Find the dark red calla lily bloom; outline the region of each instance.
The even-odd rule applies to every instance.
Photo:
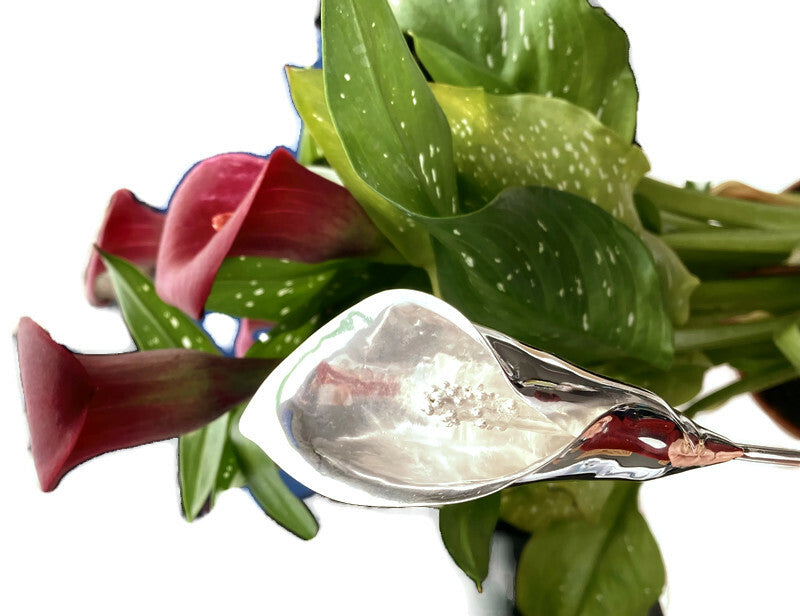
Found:
[[[250,398],[276,364],[276,360],[233,358],[184,349],[170,349],[107,355],[78,355],[52,340],[49,334],[31,319],[22,318],[17,333],[20,371],[31,438],[31,448],[41,487],[45,491],[53,490],[68,471],[88,459],[107,452],[174,437],[202,427],[236,405]]]
[[[225,258],[242,255],[281,258],[310,263],[336,258],[375,252],[380,247],[381,236],[363,210],[346,189],[304,168],[285,149],[277,149],[268,158],[242,153],[224,154],[201,161],[187,173],[172,196],[159,251],[156,270],[156,288],[160,297],[195,318],[200,318],[216,273]]]
[[[158,248],[164,225],[165,216],[163,212],[153,208],[141,201],[129,190],[121,189],[112,194],[96,243],[99,248],[106,252],[123,258],[134,263],[144,270],[151,273],[155,266]],[[93,250],[84,276],[85,292],[90,304],[98,306],[108,305],[114,298],[113,289],[106,273],[106,269],[97,251]]]

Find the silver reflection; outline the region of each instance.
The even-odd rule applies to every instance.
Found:
[[[242,418],[241,430],[265,450],[282,469],[318,493],[347,503],[382,506],[439,505],[476,498],[516,483],[570,475],[645,479],[742,455],[740,449],[690,423],[653,394],[594,375],[494,331],[475,326],[451,306],[427,294],[406,290],[391,290],[370,297],[325,325],[283,362],[262,385]]]

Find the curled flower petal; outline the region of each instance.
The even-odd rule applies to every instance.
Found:
[[[31,439],[31,448],[41,487],[45,492],[54,489],[64,474],[82,462],[106,452],[174,437],[202,427],[236,405],[250,398],[277,362],[273,360],[232,358],[185,349],[170,349],[107,355],[78,355],[52,340],[48,333],[28,317],[19,322],[17,337],[20,370]]]
[[[129,190],[121,189],[112,194],[96,243],[97,246],[104,251],[121,257],[136,264],[145,271],[152,271],[154,267],[165,218],[164,213],[142,202]],[[84,275],[85,293],[90,303],[97,306],[108,305],[114,298],[113,288],[106,274],[106,269],[97,251],[93,250]]]
[[[248,350],[256,341],[259,334],[268,330],[273,326],[273,323],[261,320],[244,318],[240,320],[238,329],[234,344],[234,355],[237,357],[244,357]]]
[[[156,289],[161,298],[199,319],[217,271],[225,257],[246,255],[289,259],[311,263],[329,259],[374,252],[379,248],[380,235],[362,209],[346,189],[317,175],[298,164],[285,149],[277,149],[267,158],[246,154],[223,154],[201,161],[187,173],[172,197],[159,251],[156,270]]]

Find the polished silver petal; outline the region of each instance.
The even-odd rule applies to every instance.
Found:
[[[701,454],[716,451],[705,447],[707,436],[652,393],[601,377],[491,330],[476,326],[448,304],[428,294],[407,290],[390,290],[369,297],[326,324],[283,361],[256,393],[240,421],[242,432],[265,450],[287,473],[320,494],[342,502],[374,506],[442,505],[477,498],[516,483],[566,476],[589,476],[646,479],[701,464]]]

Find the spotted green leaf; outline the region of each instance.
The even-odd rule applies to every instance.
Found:
[[[325,95],[332,120],[347,155],[358,175],[385,198],[414,213],[437,216],[453,214],[459,210],[450,132],[447,122],[403,38],[391,10],[384,0],[325,0],[322,5],[322,46]]]
[[[433,262],[433,254],[429,236],[426,231],[411,221],[406,210],[391,202],[363,179],[355,170],[334,127],[326,102],[322,71],[318,69],[299,69],[289,67],[287,74],[294,104],[306,127],[328,162],[335,170],[345,186],[363,207],[375,224],[406,259],[410,264],[428,268]]]
[[[658,277],[650,254],[636,235],[600,208],[576,196],[546,188],[508,188],[487,206],[471,214],[445,219],[429,219],[424,222],[436,239],[436,256],[442,297],[465,313],[472,321],[501,330],[516,338],[581,363],[616,357],[634,357],[666,369],[672,358],[672,328],[661,297]]]
[[[122,259],[106,253],[100,253],[108,270],[123,317],[134,341],[141,350],[181,347],[216,353],[220,351],[198,325],[181,311],[163,302],[156,294],[152,281],[131,264]],[[229,412],[202,428],[179,438],[179,477],[183,509],[187,519],[191,521],[199,514],[208,500],[213,497],[228,431]]]
[[[601,123],[589,112],[566,101],[529,94],[502,96],[488,94],[477,88],[465,88],[434,84],[433,90],[451,126],[456,164],[462,185],[470,198],[482,206],[506,187],[526,185],[546,186],[578,195],[598,205],[635,231],[641,228],[633,197],[633,189],[650,166],[640,148],[631,145]]]
[[[300,310],[304,321],[332,305],[347,301],[369,289],[388,288],[395,280],[415,270],[407,265],[381,263],[365,258],[336,259],[312,264],[294,262],[283,259],[256,257],[237,257],[224,260],[219,270],[206,305],[207,309],[235,316],[275,322],[300,322],[292,316]]]
[[[488,574],[492,536],[498,520],[500,504],[500,493],[497,493],[475,500],[442,507],[439,512],[439,527],[444,545],[456,563],[475,583],[480,593],[482,583]]]
[[[455,2],[431,2],[427,0],[392,0],[392,6],[401,28],[413,35],[416,54],[435,81],[460,86],[479,86],[493,93],[527,92],[562,98],[586,109],[630,143],[634,134],[638,96],[634,77],[628,61],[629,44],[626,34],[602,9],[593,7],[585,0],[461,0]]]
[[[315,295],[329,283],[339,269],[343,267],[353,267],[350,260],[334,260],[313,264],[299,263],[281,259],[242,256],[224,260],[216,276],[206,305],[207,309],[237,317],[253,318],[276,322],[303,306]]]
[[[378,291],[396,287],[411,288],[427,291],[430,287],[427,276],[423,270],[407,265],[381,263],[359,258],[333,260],[314,264],[305,264],[276,259],[251,257],[237,257],[223,262],[207,304],[213,309],[237,316],[275,322],[263,340],[256,341],[248,352],[248,356],[277,358],[286,356],[321,325],[360,300]]]
[[[508,186],[525,185],[546,186],[578,195],[600,206],[640,235],[653,256],[660,276],[663,296],[675,324],[685,323],[689,313],[689,297],[699,281],[686,268],[671,248],[658,237],[642,229],[634,199],[634,189],[649,167],[642,151],[626,142],[586,111],[564,101],[534,95],[492,96],[479,90],[434,85],[434,92],[452,125],[456,161],[465,197],[480,206]]]
[[[546,532],[535,533],[525,546],[520,557],[516,581],[516,606],[524,616],[640,616],[647,613],[658,599],[665,581],[665,573],[657,544],[636,505],[638,485],[631,482],[617,482],[596,520],[577,519],[550,526]]]

